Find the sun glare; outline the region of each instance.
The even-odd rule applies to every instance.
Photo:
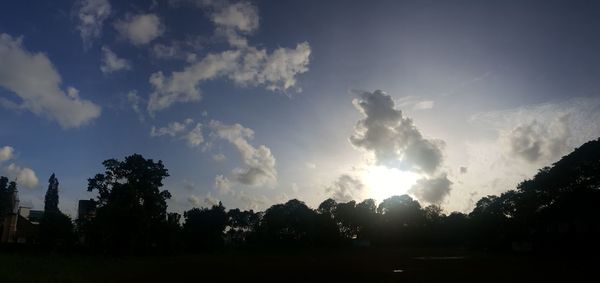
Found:
[[[378,203],[391,196],[405,194],[416,182],[421,176],[416,173],[389,168],[382,166],[372,166],[366,170],[362,178],[368,190],[368,197],[375,199]]]

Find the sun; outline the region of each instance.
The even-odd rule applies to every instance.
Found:
[[[367,168],[363,174],[362,179],[368,190],[368,197],[375,199],[378,203],[389,197],[395,195],[401,195],[406,193],[421,177],[419,174],[412,172],[381,166],[372,166]]]

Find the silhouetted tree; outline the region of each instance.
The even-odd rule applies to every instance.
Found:
[[[383,230],[382,233],[383,241],[389,243],[402,243],[413,242],[424,222],[424,215],[420,205],[418,202],[407,195],[402,195],[400,196],[393,196],[384,200],[378,207],[377,212],[381,214]]]
[[[53,173],[49,179],[48,189],[45,196],[44,214],[39,224],[39,231],[40,235],[39,239],[40,243],[49,248],[60,249],[68,248],[74,243],[75,239],[72,222],[70,218],[62,213],[58,208],[59,198],[58,192],[59,188],[59,182]]]
[[[8,178],[4,176],[0,176],[0,225],[1,223],[2,218],[3,220],[4,215],[6,215],[8,207]]]
[[[260,225],[260,232],[263,240],[272,245],[276,245],[282,247],[293,247],[310,245],[314,243],[315,239],[315,225],[316,213],[303,202],[293,198],[284,204],[277,204],[272,206],[266,210]]]
[[[98,191],[98,204],[97,215],[89,229],[91,243],[96,245],[103,249],[121,252],[146,251],[151,248],[156,248],[160,243],[160,231],[167,219],[167,207],[166,200],[172,196],[167,190],[160,191],[163,179],[169,176],[168,171],[161,161],[155,162],[151,159],[146,159],[138,153],[127,157],[122,161],[111,159],[104,161],[105,172],[88,180],[88,191]]]
[[[220,201],[219,204],[211,207],[210,209],[206,208],[193,208],[183,213],[185,221],[183,226],[183,230],[185,234],[187,246],[194,251],[211,250],[218,249],[223,247],[223,236],[225,228],[228,223],[228,216],[223,205]]]
[[[237,208],[236,209],[232,209],[227,212],[228,217],[227,234],[228,240],[230,245],[235,246],[240,246],[249,242],[256,231],[260,222],[260,214],[256,213],[252,210],[246,211],[242,211]]]
[[[54,173],[50,176],[48,188],[45,197],[44,206],[44,210],[46,213],[51,212],[59,212],[58,204],[59,202],[58,188],[59,184],[58,179],[56,178]]]

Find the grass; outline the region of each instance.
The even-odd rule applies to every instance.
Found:
[[[512,254],[493,254],[466,252],[461,250],[425,250],[421,249],[405,250],[364,249],[332,252],[316,252],[306,251],[300,252],[230,253],[195,255],[140,257],[109,257],[78,255],[59,255],[22,253],[0,254],[0,282],[215,282],[238,281],[322,282],[326,281],[337,282],[492,282],[536,281],[564,279],[570,282],[589,281],[596,264],[593,259],[519,256]]]

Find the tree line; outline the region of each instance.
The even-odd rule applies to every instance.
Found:
[[[408,195],[393,196],[382,201],[378,206],[372,198],[362,201],[337,202],[332,199],[325,200],[314,210],[298,199],[274,205],[262,212],[250,210],[226,209],[221,203],[207,208],[193,208],[181,214],[167,212],[167,201],[172,195],[166,190],[161,190],[164,179],[170,175],[161,160],[157,162],[137,154],[131,155],[122,160],[110,159],[103,162],[106,171],[88,179],[88,191],[97,193],[95,217],[72,220],[58,209],[58,181],[54,173],[50,178],[44,206],[44,215],[39,225],[38,242],[39,247],[58,249],[80,249],[100,253],[138,254],[151,253],[208,252],[226,249],[313,248],[321,249],[370,246],[385,247],[421,246],[434,247],[456,246],[488,250],[511,250],[537,252],[579,252],[600,250],[598,240],[600,230],[600,138],[586,143],[551,166],[543,168],[531,179],[523,181],[514,189],[501,194],[481,198],[470,213],[454,212],[446,215],[437,205],[423,206]],[[1,176],[0,181],[0,221],[6,214],[7,193],[16,190],[16,184]]]

